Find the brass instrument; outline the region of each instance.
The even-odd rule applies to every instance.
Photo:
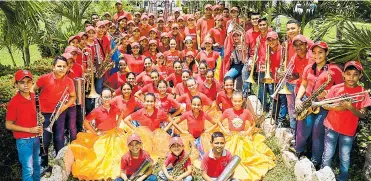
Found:
[[[100,51],[100,47],[98,43],[95,43],[94,45],[97,57],[97,61],[98,65],[102,64],[102,59]]]
[[[287,69],[285,65],[285,69],[286,69],[282,78],[278,82],[274,92],[271,96],[272,98],[276,98],[277,96],[277,94],[291,94],[291,93],[288,89],[286,84],[287,82],[288,76],[292,74],[294,67],[293,61],[290,61],[289,66],[288,64]]]
[[[322,100],[323,101],[316,102],[312,102],[311,105],[312,106],[314,107],[326,105],[334,106],[338,106],[340,102],[349,100],[350,101],[353,103],[360,102],[364,101],[366,97],[366,95],[370,93],[371,92],[370,88],[369,90],[364,91],[352,94],[347,94],[340,96],[335,97]]]
[[[119,37],[121,38],[115,38],[119,40],[115,41],[116,45],[115,45],[114,49],[111,50],[109,54],[107,54],[104,60],[100,65],[98,61],[98,66],[96,72],[95,71],[95,76],[98,78],[102,78],[108,70],[112,69],[115,65],[116,64],[112,61],[111,60],[112,55],[113,55],[121,43],[123,37]],[[99,56],[98,57],[99,59]]]
[[[74,82],[76,94],[76,105],[80,105],[81,107],[82,121],[85,120],[85,79],[83,78],[74,78]]]
[[[240,44],[236,45],[235,49],[236,55],[237,60],[242,61],[242,62],[246,60],[247,60],[247,56],[248,54],[247,50],[245,46],[245,37],[244,39],[245,30],[237,23],[235,19],[233,19],[229,25],[228,30],[227,29],[228,36],[232,36],[234,32],[239,32],[237,33],[241,34],[240,40]]]
[[[227,165],[224,169],[223,171],[216,180],[217,181],[227,181],[232,175],[237,167],[240,163],[241,162],[241,158],[238,156],[236,155],[232,157],[232,159]]]
[[[173,177],[176,177],[182,175],[184,173],[184,169],[183,168],[185,164],[189,158],[192,153],[192,143],[190,142],[189,144],[190,148],[190,152],[185,155],[182,159],[183,160],[181,160],[174,165],[172,172],[170,175]]]
[[[256,83],[253,77],[254,71],[254,67],[256,62],[258,58],[258,49],[260,45],[260,37],[261,39],[260,35],[257,40],[256,44],[254,48],[254,52],[253,59],[250,66],[251,70],[250,68],[250,74],[247,80],[244,81],[247,82],[254,84]]]
[[[59,113],[62,107],[67,101],[69,95],[67,91],[68,89],[68,87],[66,87],[63,92],[60,99],[59,100],[50,118],[50,123],[45,130],[51,133],[52,133],[52,129],[55,122],[59,117],[60,113]]]
[[[43,123],[45,122],[45,119],[41,112],[39,108],[39,97],[35,92],[35,101],[36,105],[37,121],[37,126],[43,127]],[[40,138],[40,143],[42,150],[43,148],[43,153],[45,153],[45,148],[43,142],[43,132],[42,132],[38,135]]]
[[[151,166],[151,162],[147,159],[145,159],[140,166],[137,171],[133,174],[131,176],[129,179],[129,180],[134,181],[138,179],[140,177],[146,173]]]
[[[84,55],[86,55],[88,58],[87,63],[87,67],[84,73],[84,77],[86,81],[86,85],[85,83],[86,88],[85,90],[91,92],[85,97],[90,98],[96,98],[100,97],[99,93],[98,95],[95,89],[94,79],[94,75],[95,69],[92,58],[92,54],[90,49],[87,50],[83,49]]]
[[[311,96],[309,96],[306,100],[302,102],[302,107],[299,109],[295,108],[295,112],[294,117],[299,121],[304,120],[308,115],[312,113],[316,114],[320,111],[320,107],[312,107],[312,102],[314,102],[318,95],[322,93],[327,86],[328,86],[332,79],[331,76],[331,75],[327,70],[327,74],[328,80],[323,84],[314,92],[313,92]]]
[[[265,66],[265,75],[263,79],[262,80],[263,83],[266,84],[270,84],[274,82],[274,78],[273,80],[270,74],[270,63],[271,65],[270,56],[270,48],[266,42],[266,51]]]

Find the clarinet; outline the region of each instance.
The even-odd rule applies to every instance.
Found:
[[[36,105],[37,121],[37,125],[43,127],[43,124],[45,120],[44,116],[41,113],[39,107],[39,95],[35,93],[35,101]],[[43,142],[43,132],[41,132],[38,136],[40,139],[40,143],[41,147],[45,154],[45,148]]]

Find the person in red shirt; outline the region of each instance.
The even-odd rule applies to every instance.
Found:
[[[133,20],[129,20],[127,23],[127,28],[126,33],[130,35],[132,35],[135,27],[136,27],[136,26]],[[140,33],[139,34],[140,36]]]
[[[122,86],[124,83],[126,83],[130,84],[132,89],[132,93],[135,94],[140,88],[136,83],[136,77],[135,73],[131,72],[128,72],[126,75],[126,82],[123,83],[113,94],[113,96],[119,95],[123,92],[121,92]]]
[[[149,13],[148,15],[149,21],[148,19],[148,24],[153,27],[157,26],[155,24],[155,15],[153,13]]]
[[[208,64],[207,66],[206,60],[205,62],[204,60],[200,62],[198,66],[198,74],[197,74],[193,77],[197,80],[198,84],[203,84],[206,79],[206,75],[208,68]]]
[[[185,61],[183,63],[183,68],[184,70],[188,70],[190,71],[192,76],[196,75],[198,72],[198,64],[195,59],[195,55],[192,51],[188,51],[185,55],[184,58],[185,56]]]
[[[158,18],[157,20],[157,24],[156,28],[158,32],[158,36],[160,36],[162,33],[167,32],[165,25],[165,22],[163,18]]]
[[[143,71],[144,69],[144,60],[145,56],[139,54],[140,48],[140,47],[139,43],[135,42],[131,44],[132,53],[131,55],[127,54],[124,54],[123,56],[127,63],[128,64],[129,70],[137,74],[137,75]]]
[[[159,92],[160,93],[156,94],[157,98],[156,107],[165,112],[169,114],[171,118],[173,118],[178,115],[183,111],[183,109],[179,103],[167,92],[168,88],[168,85],[166,81],[164,80],[160,80],[157,86]]]
[[[170,73],[167,66],[166,67],[166,63],[163,53],[160,52],[156,54],[156,60],[157,64],[156,66],[158,67],[160,75],[161,76],[165,78],[166,78],[168,73]]]
[[[188,70],[183,70],[181,76],[182,74],[182,82],[177,84],[173,89],[173,95],[175,95],[175,99],[176,98],[189,92],[188,88],[186,84],[186,82],[191,76],[191,72]]]
[[[159,44],[159,39],[158,30],[155,28],[151,28],[149,32],[149,40],[155,40],[157,44],[158,42]]]
[[[158,50],[163,53],[169,50],[170,50],[170,44],[169,46],[170,41],[169,34],[165,32],[163,32],[162,34],[161,32],[160,41],[161,41],[158,47]]]
[[[129,71],[128,70],[127,64],[125,60],[125,59],[122,58],[124,57],[120,57],[119,64],[119,71],[111,75],[105,82],[105,86],[109,87],[115,90],[121,87],[122,84],[126,82],[126,77]]]
[[[149,48],[148,45],[149,41],[147,37],[143,36],[141,36],[139,40],[139,44],[141,45],[141,51],[140,51],[143,56],[144,52],[148,52]]]
[[[184,49],[183,51],[182,49],[182,56],[185,60],[186,53],[189,52],[193,52],[193,53],[195,57],[198,53],[198,51],[194,48],[193,44],[194,44],[191,36],[187,36],[184,41],[185,46]]]
[[[332,167],[332,160],[336,150],[337,144],[339,144],[340,172],[338,179],[341,180],[347,180],[348,176],[348,172],[351,160],[350,155],[352,148],[354,137],[357,129],[359,118],[365,118],[367,114],[367,107],[371,106],[371,102],[369,93],[360,94],[365,91],[365,89],[357,83],[362,76],[362,72],[363,68],[359,61],[350,61],[345,64],[343,76],[344,78],[344,83],[331,87],[326,97],[328,99],[344,96],[348,97],[353,94],[358,94],[365,97],[363,99],[355,98],[352,100],[362,100],[358,102],[352,102],[351,99],[346,100],[332,104],[326,104],[321,107],[329,111],[324,123],[325,128],[326,126],[324,142],[324,152],[322,158],[322,168],[326,166]]]
[[[228,21],[227,21],[225,25],[227,25],[224,27],[228,28],[232,25],[229,24],[233,22],[239,24],[240,22],[240,20],[238,16],[239,16],[239,9],[236,7],[232,7],[230,10],[230,17]]]
[[[206,75],[206,80],[200,86],[199,91],[203,93],[209,98],[213,101],[216,100],[217,93],[220,91],[221,91],[221,86],[218,80],[217,82],[214,77],[214,71],[210,69],[208,69]]]
[[[32,85],[33,77],[30,71],[26,70],[18,70],[15,74],[15,85],[18,91],[16,95],[12,97],[7,106],[6,120],[5,125],[6,129],[11,130],[16,141],[19,161],[22,167],[22,180],[40,180],[40,139],[38,136],[43,133],[43,129],[39,122],[37,114],[39,114],[38,109],[38,103],[35,99],[35,94],[30,92]]]
[[[164,52],[164,56],[166,61],[166,64],[171,71],[169,72],[173,73],[174,70],[172,69],[173,67],[173,63],[176,61],[181,61],[183,59],[182,56],[181,51],[180,51],[176,49],[177,43],[175,39],[171,39],[170,42],[170,50]]]
[[[144,105],[145,107],[133,113],[128,116],[122,121],[130,127],[128,128],[134,129],[134,127],[142,126],[146,126],[147,127],[152,131],[159,128],[160,128],[161,124],[163,128],[166,132],[172,125],[172,118],[165,112],[155,107],[156,99],[155,95],[152,93],[147,93],[144,97]]]
[[[324,42],[316,42],[311,48],[313,54],[313,58],[315,63],[307,65],[304,70],[301,83],[295,102],[295,110],[302,110],[302,99],[308,98],[317,91],[320,87],[325,86],[324,90],[318,94],[317,99],[322,100],[326,95],[328,90],[334,85],[342,83],[343,81],[341,74],[341,71],[336,65],[328,63],[326,57],[328,53],[328,45]],[[306,143],[310,135],[312,135],[312,157],[311,159],[314,165],[318,168],[321,164],[324,144],[324,131],[325,131],[323,123],[328,113],[329,112],[321,107],[318,114],[311,113],[302,121],[298,121],[296,131],[297,131],[296,138],[296,148],[297,155],[301,156],[304,151]],[[296,111],[296,115],[300,113]]]
[[[169,82],[170,86],[173,87],[179,83],[183,82],[182,81],[182,76],[181,78],[182,70],[182,65],[180,61],[175,61],[173,65],[174,73],[171,74],[164,79],[168,82]]]
[[[193,49],[197,49],[197,35],[195,22],[195,18],[192,14],[187,17],[187,26],[185,27],[184,34],[187,37],[191,37],[192,41]]]
[[[143,107],[142,103],[137,99],[133,96],[133,87],[127,82],[123,84],[120,89],[121,90],[121,94],[116,96],[111,100],[111,104],[119,109],[121,113],[119,118],[117,119],[120,120],[121,120],[127,116],[135,111],[135,110]]]
[[[125,33],[122,33],[121,36],[122,36],[122,40],[120,45],[119,45],[118,49],[121,54],[131,54],[131,50],[129,38],[130,38],[130,35]]]
[[[223,17],[220,15],[215,18],[215,27],[211,28],[208,33],[207,37],[211,37],[212,38],[214,43],[213,46],[213,50],[219,52],[222,57],[224,54],[224,44],[226,37],[226,33],[227,33],[225,28],[223,28]]]
[[[184,149],[184,144],[181,138],[179,137],[174,137],[170,139],[169,147],[170,153],[168,154],[166,159],[164,163],[162,164],[161,169],[161,170],[158,175],[161,179],[166,181],[171,180],[175,180],[192,181],[192,175],[191,177],[192,171],[192,166],[190,158],[188,158],[185,162],[183,166],[183,172],[181,175],[174,177],[170,175],[172,172],[175,165],[180,164],[180,161],[182,161],[186,158],[184,158],[187,154]]]
[[[156,93],[156,95],[159,91],[158,90],[158,83],[160,80],[160,76],[158,71],[154,70],[155,71],[152,71],[150,75],[152,80],[152,83],[150,84],[148,84],[143,87],[138,91],[134,94],[135,96],[136,97],[143,102],[144,102],[144,100],[143,96],[147,93]],[[169,93],[171,93],[171,88],[168,88],[167,91]]]
[[[101,100],[102,98],[102,105],[96,108],[89,113],[84,121],[84,126],[87,130],[88,131],[98,136],[103,134],[108,131],[117,127],[117,121],[119,116],[121,112],[117,107],[111,104],[112,97],[112,93],[109,89],[105,88],[103,89]],[[95,120],[95,128],[91,125],[91,121]]]
[[[216,108],[220,111],[224,112],[226,109],[231,108],[232,108],[232,100],[231,100],[233,92],[234,86],[234,79],[228,76],[224,78],[224,90],[221,91],[217,93],[216,100],[215,99]]]
[[[127,29],[127,21],[128,21],[126,16],[120,16],[117,21],[118,21],[117,24],[118,28],[116,29],[120,32],[118,33],[126,33]]]
[[[201,49],[201,45],[202,45],[206,36],[208,32],[214,25],[214,19],[212,16],[212,5],[210,4],[206,4],[205,7],[205,16],[197,20],[197,24],[196,28],[197,30],[196,35],[197,33],[197,41],[198,49]]]
[[[151,76],[150,76],[152,71],[158,71],[157,67],[153,65],[151,58],[147,57],[144,60],[144,71],[139,74],[136,78],[136,83],[140,86],[144,86],[152,83]]]
[[[147,171],[137,179],[139,180],[156,181],[157,181],[157,177],[156,176],[152,174],[153,161],[150,156],[149,153],[142,149],[142,142],[141,138],[137,135],[135,134],[131,134],[131,135],[127,137],[127,143],[129,150],[126,154],[122,156],[121,161],[121,170],[120,177],[114,180],[117,181],[126,181],[134,179],[132,177],[140,167],[145,161],[150,161],[151,165]]]
[[[140,42],[140,40],[141,36],[139,27],[136,27],[136,26],[132,28],[132,32],[131,35],[132,35],[129,40],[131,41],[129,42]]]
[[[185,94],[177,98],[177,101],[186,105],[186,109],[187,111],[191,110],[191,100],[193,96],[198,96],[202,99],[203,105],[203,110],[209,110],[212,105],[212,102],[210,98],[209,98],[204,94],[198,91],[198,84],[196,80],[193,78],[189,78],[187,81],[187,85],[189,92],[188,94]]]
[[[201,163],[202,176],[204,180],[209,181],[211,181],[217,179],[226,167],[228,163],[232,160],[232,156],[230,152],[229,151],[225,149],[225,145],[226,141],[223,133],[219,132],[214,132],[211,137],[211,145],[212,149],[207,153],[205,155]],[[233,174],[232,173],[231,178],[233,178]],[[235,179],[230,179],[233,180]]]
[[[139,26],[141,24],[140,19],[141,21],[141,13],[139,12],[134,12],[134,16],[133,20],[135,24],[135,26]]]
[[[205,50],[201,50],[197,55],[195,59],[199,62],[201,61],[199,60],[205,60],[208,66],[208,68],[213,69],[217,68],[216,67],[217,62],[220,57],[220,53],[216,51],[213,50],[213,41],[210,37],[206,37],[204,41],[203,45],[205,48]]]
[[[75,89],[73,80],[69,78],[66,74],[67,70],[68,70],[67,61],[63,56],[56,56],[53,61],[53,72],[40,76],[36,83],[32,88],[33,92],[35,92],[41,89],[40,94],[40,110],[43,115],[45,120],[43,124],[43,128],[47,128],[51,123],[52,120],[50,120],[54,111],[54,123],[52,128],[54,135],[54,148],[57,152],[64,147],[65,138],[64,137],[66,111],[71,105],[75,103],[76,97]],[[43,140],[45,152],[43,150],[41,167],[46,168],[48,165],[48,155],[45,151],[48,150],[50,142],[52,137],[52,133],[47,131],[43,131]],[[68,96],[68,101],[61,105],[60,105],[59,109],[56,109],[58,103],[61,102],[64,96]]]
[[[183,42],[185,37],[184,36],[180,31],[179,26],[177,23],[173,23],[175,24],[172,24],[171,31],[169,32],[170,38],[176,40],[176,49],[180,51],[184,50],[183,49]]]
[[[148,24],[148,16],[146,15],[142,15],[141,20],[141,24],[137,27],[139,27],[141,32],[141,36],[147,36],[145,37],[149,36],[149,32],[152,27],[152,26]]]
[[[149,51],[144,52],[144,56],[149,57],[150,57],[153,63],[156,64],[157,64],[156,58],[157,52],[158,54],[157,45],[157,41],[155,40],[150,40],[149,43]]]
[[[181,16],[177,18],[177,23],[179,26],[179,32],[183,37],[183,38],[185,37],[185,33],[184,33],[186,25],[185,19],[184,16]]]
[[[231,135],[232,133],[230,132],[237,132],[240,134],[244,135],[251,136],[254,129],[255,123],[253,116],[248,109],[244,109],[243,107],[244,101],[243,97],[242,92],[238,91],[234,91],[232,95],[232,101],[233,107],[231,108],[226,109],[223,113],[218,123],[220,127],[226,134]],[[228,129],[225,129],[222,123],[224,119],[228,119]]]
[[[122,16],[126,16],[128,20],[132,20],[132,16],[130,12],[125,12],[123,9],[122,1],[121,0],[117,0],[115,4],[117,11],[114,15],[113,18],[113,23],[115,23],[116,24],[118,20],[117,19]]]

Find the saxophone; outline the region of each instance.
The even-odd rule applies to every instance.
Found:
[[[314,102],[319,94],[321,94],[327,86],[328,86],[332,79],[330,74],[327,70],[327,74],[328,80],[322,85],[309,97],[306,100],[302,102],[302,108],[300,109],[295,108],[295,112],[294,117],[298,120],[300,121],[305,119],[308,115],[312,113],[316,114],[320,111],[320,107],[312,107],[312,102]]]
[[[190,147],[190,152],[183,157],[182,160],[181,160],[175,164],[172,171],[170,175],[173,177],[175,177],[179,176],[184,173],[184,169],[183,168],[186,162],[192,153],[192,146],[191,142],[189,143]]]
[[[112,69],[114,67],[115,63],[112,61],[110,61],[110,60],[112,56],[115,52],[121,43],[121,42],[123,38],[122,37],[118,38],[117,39],[119,40],[115,41],[116,45],[115,45],[114,49],[111,50],[109,54],[107,54],[104,60],[101,64],[98,64],[97,71],[96,69],[95,76],[98,78],[102,78],[108,70]]]

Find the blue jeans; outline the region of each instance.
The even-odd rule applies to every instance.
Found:
[[[323,123],[328,113],[328,111],[322,108],[320,108],[320,112],[317,114],[313,114],[313,113],[309,115],[303,120],[302,121],[298,121],[297,125],[296,140],[296,151],[299,153],[304,152],[305,146],[310,135],[312,135],[312,154],[311,161],[312,161],[314,165],[316,165],[320,164],[322,160],[322,156],[324,148],[324,127]]]
[[[246,64],[244,64],[242,69],[242,73],[243,89],[242,88],[244,97],[247,97],[248,96],[248,92],[253,92],[249,89],[251,88],[251,84],[247,82],[244,81],[247,80],[250,74],[250,71],[248,69],[248,65]]]
[[[288,113],[287,106],[287,102],[286,95],[282,94],[279,94],[278,99],[278,103],[277,105],[277,100],[273,99],[271,100],[275,100],[272,103],[271,107],[273,108],[273,114],[271,115],[275,115],[276,113],[276,104],[278,108],[277,109],[278,115],[277,120],[278,122],[282,122],[286,119],[287,111]]]
[[[145,180],[146,181],[157,181],[158,180],[157,177],[158,176],[156,176],[152,174],[148,176]],[[121,177],[114,180],[115,181],[124,181]],[[130,176],[131,175],[127,175],[128,179]]]
[[[225,77],[229,76],[230,77],[234,79],[241,75],[241,73],[243,66],[242,64],[232,64],[229,71],[225,74]]]
[[[40,141],[39,137],[35,137],[37,138],[22,139],[18,139],[16,140],[16,144],[18,152],[18,157],[22,167],[22,180],[25,181],[39,181],[40,179],[40,156],[39,158],[40,150]]]
[[[58,151],[64,147],[65,138],[64,137],[64,132],[66,115],[66,111],[65,111],[60,114],[58,118],[55,122],[52,128],[53,134],[54,150],[55,148],[56,153],[58,153]],[[43,124],[44,131],[43,132],[43,142],[45,150],[45,152],[43,151],[41,158],[41,165],[44,167],[48,165],[48,149],[51,141],[52,135],[52,133],[44,130],[49,126],[50,122],[51,113],[42,113],[45,119],[44,123]]]
[[[296,125],[297,123],[295,117],[294,119],[295,107],[295,97],[296,99],[295,90],[296,86],[297,85],[288,83],[286,84],[288,89],[291,93],[286,95],[287,101],[287,107],[289,115],[290,124],[290,128],[293,128],[291,129],[296,130]],[[295,135],[294,136],[295,138]]]
[[[77,132],[76,123],[76,106],[72,106],[74,107],[69,107],[66,112],[66,122],[68,123],[67,127],[70,135],[70,139],[69,141],[71,142],[76,139]]]
[[[258,98],[262,104],[263,107],[266,112],[268,112],[270,107],[270,105],[268,103],[268,99],[271,101],[269,101],[272,105],[272,100],[270,96],[271,95],[274,93],[273,88],[273,84],[265,84],[261,83],[258,92],[259,90],[259,96]],[[260,73],[260,79],[264,78],[265,73],[264,72]],[[264,94],[265,92],[265,96]]]
[[[84,122],[82,115],[82,114],[86,111],[81,109],[82,106],[80,105],[76,105],[76,126],[77,132],[82,132],[83,130],[83,120]]]
[[[322,156],[322,167],[328,166],[331,167],[332,160],[338,143],[339,143],[339,149],[340,169],[340,175],[338,176],[338,180],[341,181],[346,181],[348,177],[348,172],[350,164],[350,155],[354,138],[354,136],[347,136],[326,128],[325,132],[324,145],[324,152]]]
[[[101,94],[103,89],[104,75],[103,77],[98,79],[99,78],[94,78],[95,88],[96,92],[99,94]]]
[[[158,173],[158,175],[162,180],[167,181],[168,181],[167,177],[166,176],[162,170]],[[193,177],[190,175],[186,176],[186,177],[181,180],[183,181],[192,181]],[[168,168],[167,170],[169,174],[172,172],[173,168]]]

